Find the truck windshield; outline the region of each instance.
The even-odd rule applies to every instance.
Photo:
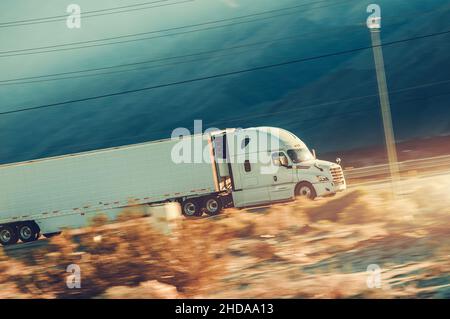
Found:
[[[287,153],[291,159],[294,164],[297,164],[306,161],[315,159],[314,158],[314,157],[311,153],[308,148],[303,148],[301,149],[296,149],[288,150]]]

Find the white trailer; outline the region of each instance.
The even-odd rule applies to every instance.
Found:
[[[48,237],[66,228],[77,228],[88,224],[94,215],[102,213],[113,219],[126,207],[131,205],[140,207],[145,211],[148,205],[166,202],[179,202],[185,216],[215,215],[228,206],[243,207],[288,200],[300,195],[311,198],[333,194],[346,188],[340,165],[316,160],[305,145],[294,135],[282,129],[264,127],[241,130],[233,129],[113,148],[10,164],[0,165],[0,242],[4,245],[16,243],[19,239],[24,242],[36,240],[41,233]],[[261,136],[266,136],[266,141],[261,143]]]

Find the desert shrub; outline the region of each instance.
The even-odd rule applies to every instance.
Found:
[[[217,222],[217,227],[221,229],[221,235],[227,238],[246,238],[250,237],[255,236],[255,217],[250,214],[245,213],[238,210],[231,210],[219,220]]]
[[[118,222],[131,220],[144,217],[146,213],[144,207],[146,206],[140,206],[132,205],[125,208],[118,214],[117,219]]]
[[[90,225],[95,226],[102,226],[108,223],[109,220],[107,215],[103,213],[99,213],[101,214],[97,214],[90,219]]]
[[[206,293],[212,282],[225,271],[225,250],[227,238],[219,228],[218,232],[211,229],[210,221],[204,220],[182,222],[180,228],[171,237],[160,234],[141,219],[118,228],[92,226],[87,228],[83,234],[76,237],[67,232],[60,236],[52,238],[48,246],[35,251],[35,265],[26,265],[0,256],[0,284],[14,283],[18,292],[35,297],[88,298],[98,296],[109,288],[116,286],[136,286],[143,282],[154,280],[174,286],[186,296],[202,293]],[[81,289],[68,289],[66,285],[67,272],[66,267],[71,264],[77,264],[81,270]]]
[[[265,242],[256,242],[258,243],[251,244],[249,247],[249,251],[251,256],[253,256],[257,258],[261,261],[274,260],[278,260],[279,258],[276,254],[276,250],[274,246],[269,244]]]

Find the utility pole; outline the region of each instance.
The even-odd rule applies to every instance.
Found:
[[[382,115],[385,138],[391,178],[392,193],[394,198],[397,192],[396,192],[399,179],[399,171],[398,162],[395,139],[392,121],[390,106],[389,95],[387,85],[381,39],[381,10],[379,6],[374,4],[370,4],[367,9],[367,12],[374,12],[367,20],[367,25],[370,31],[377,78],[380,103]]]

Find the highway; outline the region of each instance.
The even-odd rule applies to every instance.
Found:
[[[399,169],[401,173],[405,173],[419,171],[433,171],[450,170],[450,155],[446,155],[444,156],[440,156],[404,161],[398,163]],[[376,176],[385,175],[389,174],[389,164],[380,164],[382,165],[365,166],[367,167],[345,169],[344,171],[346,179],[361,179],[368,178]]]
[[[410,195],[412,191],[421,185],[430,182],[435,181],[437,182],[441,180],[446,181],[450,180],[450,170],[442,172],[438,172],[426,173],[411,177],[404,177],[399,181],[397,186],[398,192],[397,196],[406,196]],[[390,185],[390,179],[386,178],[380,180],[350,184],[348,187],[349,190],[356,189],[362,189],[370,191],[374,191],[386,189],[389,189]]]

